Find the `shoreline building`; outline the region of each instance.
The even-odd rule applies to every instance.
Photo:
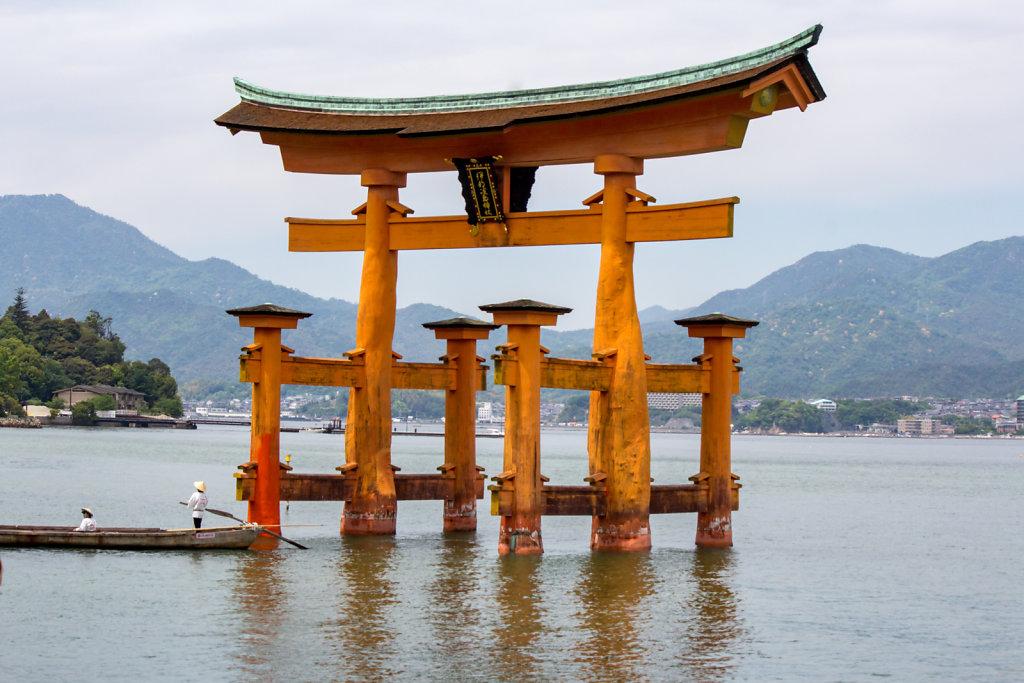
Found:
[[[143,393],[124,387],[116,387],[100,384],[102,385],[77,385],[53,392],[54,399],[59,398],[63,400],[67,409],[83,401],[94,399],[100,396],[109,395],[114,397],[116,406],[115,410],[120,413],[131,412],[137,413],[141,409],[145,407],[145,397]]]
[[[938,420],[934,420],[929,418],[907,418],[907,419],[897,419],[897,434],[913,436],[932,435],[939,433],[941,424]]]

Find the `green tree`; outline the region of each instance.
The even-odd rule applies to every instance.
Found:
[[[140,361],[132,361],[125,369],[124,376],[125,386],[141,393],[145,395],[147,403],[151,403],[155,398],[154,392],[155,386],[153,374],[148,365]]]
[[[8,395],[0,394],[0,417],[13,416],[23,417],[25,414],[18,401],[13,397]]]
[[[22,387],[20,391],[15,394],[20,401],[25,401],[31,398],[42,398],[45,394],[45,379],[44,360],[35,348],[15,338],[0,339],[0,345],[8,350],[17,364]]]
[[[93,384],[95,380],[95,366],[88,360],[74,356],[70,356],[60,361],[61,368],[71,384],[82,384],[86,385]]]
[[[90,426],[95,425],[98,419],[96,413],[96,409],[92,400],[78,402],[72,406],[72,424],[78,426]]]
[[[763,400],[760,405],[748,414],[737,418],[735,423],[737,427],[743,427],[765,431],[776,429],[791,433],[801,432],[808,433],[820,433],[824,431],[821,414],[817,408],[801,401],[793,402],[773,398]]]
[[[15,354],[8,344],[4,343],[9,339],[4,339],[0,344],[0,396],[4,396],[13,398],[22,391],[24,384],[21,378],[21,365]]]
[[[109,394],[104,394],[91,399],[95,410],[100,411],[105,411],[116,410],[116,400],[114,396]]]
[[[91,332],[100,339],[113,341],[118,339],[117,335],[113,333],[111,328],[112,318],[104,318],[95,310],[91,310],[82,323],[82,327]]]
[[[28,335],[31,329],[31,317],[28,312],[27,305],[24,295],[24,288],[20,287],[16,290],[16,296],[12,304],[5,313],[4,318],[11,321],[24,335]]]
[[[165,397],[157,400],[153,407],[154,412],[176,418],[181,417],[183,413],[183,407],[180,399],[176,397],[171,398]]]

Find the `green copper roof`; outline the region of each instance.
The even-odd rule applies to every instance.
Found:
[[[411,98],[362,98],[331,96],[316,96],[275,91],[260,87],[235,77],[235,89],[243,101],[275,107],[344,114],[387,115],[417,114],[494,109],[593,100],[634,95],[695,83],[751,69],[804,53],[818,41],[822,26],[816,25],[785,41],[744,55],[711,63],[657,74],[603,82],[515,91]]]

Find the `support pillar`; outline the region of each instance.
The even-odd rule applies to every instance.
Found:
[[[710,391],[702,396],[700,474],[690,478],[709,486],[706,511],[699,512],[695,543],[701,547],[732,547],[731,521],[733,476],[731,472],[731,414],[736,360],[733,356],[733,339],[744,337],[747,328],[759,325],[757,321],[741,319],[719,314],[712,314],[706,316],[677,320],[677,324],[687,327],[689,337],[704,338],[704,352],[698,359],[701,365],[710,364]]]
[[[614,369],[608,391],[591,393],[589,417],[588,444],[591,477],[605,475],[604,483],[607,488],[607,515],[592,517],[591,548],[596,549],[621,550],[643,550],[651,547],[649,520],[650,494],[650,444],[645,363],[642,334],[635,302],[633,267],[634,244],[626,240],[626,213],[628,204],[643,193],[636,192],[635,179],[643,170],[642,160],[620,155],[606,155],[595,158],[594,171],[604,176],[604,191],[591,201],[602,201],[601,255],[596,305],[593,351],[596,357],[609,360]]]
[[[397,251],[391,249],[389,219],[392,211],[399,211],[398,189],[405,186],[406,174],[371,168],[361,174],[361,184],[367,188],[365,242],[356,327],[356,352],[364,355],[366,386],[350,389],[348,414],[345,432],[345,474],[355,478],[354,494],[344,505],[340,528],[342,534],[394,534],[396,529],[397,500],[391,460],[391,385],[392,349],[396,310]]]
[[[481,306],[481,310],[492,313],[496,324],[507,326],[507,343],[498,347],[503,353],[503,362],[508,366],[505,378],[506,387],[505,430],[503,472],[493,479],[499,482],[499,494],[510,494],[512,503],[511,514],[501,516],[499,535],[499,554],[538,554],[543,552],[541,532],[542,499],[540,464],[540,409],[541,363],[540,326],[556,324],[558,315],[569,313],[571,309],[529,300],[518,300],[504,303]]]
[[[446,354],[442,359],[455,367],[456,376],[455,389],[445,392],[445,427],[444,464],[439,468],[446,476],[454,479],[454,496],[444,501],[443,532],[475,531],[477,527],[476,496],[476,482],[480,475],[476,465],[476,392],[480,388],[481,366],[483,359],[476,355],[477,341],[487,338],[496,325],[466,318],[457,318],[448,320],[422,324],[425,328],[433,330],[437,339],[447,340]]]
[[[270,526],[280,524],[280,474],[281,466],[279,454],[281,377],[281,360],[282,356],[281,329],[295,329],[299,319],[310,317],[310,313],[291,310],[269,304],[257,306],[226,311],[238,318],[240,327],[254,327],[254,343],[249,349],[260,358],[259,373],[253,382],[253,393],[251,423],[250,461],[256,463],[256,476],[253,496],[249,502],[247,518],[249,522]]]

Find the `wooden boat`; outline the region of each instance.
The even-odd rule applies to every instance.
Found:
[[[157,528],[102,528],[94,532],[81,532],[72,527],[13,525],[0,525],[0,546],[116,549],[121,550],[163,550],[172,549],[193,550],[216,549],[247,549],[264,530],[260,525],[246,524],[241,526],[165,530]]]

